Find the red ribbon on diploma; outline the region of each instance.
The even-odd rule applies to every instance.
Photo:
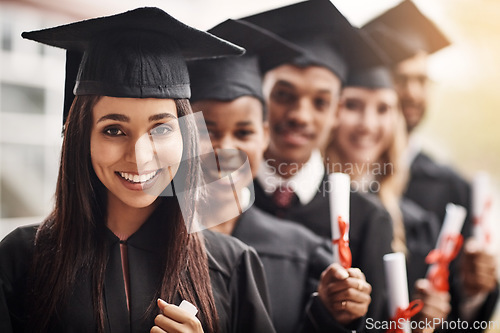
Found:
[[[403,329],[400,325],[402,319],[409,320],[419,312],[420,312],[424,305],[422,301],[417,299],[413,301],[409,304],[407,308],[398,307],[394,316],[390,321],[395,322],[395,326],[392,322],[390,327],[394,327],[395,328],[388,329],[385,333],[404,333]]]
[[[344,221],[341,216],[338,216],[338,224],[340,233],[340,237],[337,239],[332,241],[333,245],[337,245],[338,247],[339,256],[340,264],[346,269],[351,267],[352,263],[352,255],[349,246],[349,241],[344,240],[344,235],[346,234],[348,226],[347,222]]]
[[[478,225],[483,225],[483,229],[485,233],[485,240],[488,245],[491,241],[491,235],[489,231],[489,230],[484,229],[485,227],[485,222],[484,220],[487,216],[490,210],[492,205],[492,200],[490,196],[486,201],[482,210],[480,216],[475,217],[473,221],[473,224],[477,226]]]
[[[449,291],[449,264],[458,254],[463,243],[463,237],[460,233],[455,235],[448,235],[444,240],[441,248],[430,251],[426,258],[426,263],[434,265],[429,273],[428,279],[437,291]],[[449,247],[448,245],[452,246],[453,248],[449,254],[443,253],[442,249],[445,249]]]

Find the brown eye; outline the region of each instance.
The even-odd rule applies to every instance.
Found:
[[[271,97],[276,103],[285,104],[290,104],[296,101],[296,97],[294,93],[293,92],[282,89],[275,89],[271,95]]]
[[[125,135],[122,130],[117,127],[106,127],[103,132],[105,135],[113,137]]]
[[[384,114],[388,112],[390,108],[387,104],[381,104],[383,105],[379,105],[377,110],[379,114]]]
[[[425,75],[418,75],[420,76],[416,76],[415,78],[419,84],[423,85],[427,84],[427,83],[429,80],[427,76]]]
[[[236,137],[240,139],[244,139],[250,136],[254,133],[254,131],[246,129],[240,129],[242,130],[238,130],[235,134]]]
[[[314,101],[314,105],[316,109],[322,111],[329,108],[330,104],[330,102],[328,99],[322,98],[315,98]]]
[[[363,104],[361,101],[354,99],[347,99],[346,101],[345,99],[344,105],[343,103],[345,109],[352,111],[358,111],[363,109]]]

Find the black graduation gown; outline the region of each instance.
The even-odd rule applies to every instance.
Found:
[[[437,239],[440,225],[435,215],[423,209],[409,199],[403,197],[400,201],[400,208],[402,213],[405,229],[407,251],[407,273],[409,290],[410,296],[413,291],[416,280],[425,278],[429,265],[425,263],[425,259],[428,254],[435,246]]]
[[[462,230],[462,234],[466,240],[471,234],[472,225],[471,220],[471,188],[467,181],[466,181],[450,168],[446,166],[438,164],[425,153],[420,152],[414,159],[410,168],[410,177],[405,196],[413,201],[423,208],[436,214],[441,226],[443,222],[446,212],[446,204],[450,202],[463,206],[469,211]],[[459,305],[465,297],[459,275],[459,257],[452,262],[450,269],[450,289],[452,310],[449,320],[455,320],[460,317],[459,312]],[[479,310],[478,314],[474,320],[486,321],[490,319],[494,311],[499,294],[498,286],[494,291],[489,294]],[[469,331],[473,331],[471,323]],[[477,330],[478,333],[483,330]]]
[[[373,287],[371,295],[372,300],[366,317],[376,320],[388,320],[387,298],[383,265],[383,255],[392,252],[391,245],[393,236],[392,223],[389,215],[374,195],[355,193],[351,192],[350,199],[350,228],[349,232],[350,246],[353,258],[352,265],[361,269],[365,275],[367,280]],[[306,205],[302,205],[297,200],[284,214],[283,218],[290,220],[303,225],[321,237],[331,239],[330,210],[328,193],[330,193],[326,173],[319,190],[311,202]],[[254,181],[255,195],[255,205],[261,209],[273,215],[280,211],[273,201],[264,191],[258,181]]]
[[[462,233],[466,238],[471,235],[470,211],[471,205],[471,187],[466,181],[450,168],[446,166],[438,164],[427,155],[420,152],[413,161],[410,167],[410,176],[406,191],[404,195],[424,209],[436,214],[438,220],[442,225],[446,212],[446,205],[451,202],[465,207],[469,213],[463,228]]]
[[[309,230],[297,224],[284,221],[262,211],[253,205],[240,216],[231,235],[241,240],[256,250],[263,264],[268,284],[271,306],[272,320],[278,333],[307,332],[311,333],[324,331],[351,332],[351,330],[340,325],[332,317],[316,295],[312,295],[317,289],[320,275],[331,263],[333,258],[329,241],[315,235]],[[359,330],[361,319],[352,324]],[[305,311],[307,303],[310,311]]]
[[[255,251],[236,239],[206,230],[205,235],[211,283],[219,318],[220,332],[275,332],[267,310],[268,300],[264,272],[260,261]],[[109,244],[109,258],[106,270],[104,290],[105,322],[107,332],[148,332],[154,324],[154,313],[144,319],[143,315],[155,296],[155,288],[160,278],[161,256],[160,250],[163,237],[164,227],[158,218],[158,214],[153,214],[140,229],[127,240],[130,288],[130,317],[127,309],[122,272],[119,240],[109,229],[106,237]],[[25,310],[23,306],[26,289],[26,275],[33,250],[33,243],[36,227],[23,227],[11,232],[0,244],[0,332],[22,332]],[[50,332],[94,332],[96,327],[92,309],[90,280],[86,274],[79,275],[68,305],[60,309],[60,316],[51,327]]]

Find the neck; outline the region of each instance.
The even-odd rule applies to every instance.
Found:
[[[215,193],[212,195],[209,194],[210,200],[210,206],[207,212],[201,212],[200,216],[203,220],[203,224],[212,230],[215,231],[226,234],[231,235],[238,219],[241,214],[241,210],[245,207],[240,207],[241,201],[238,204],[236,201],[237,195],[236,197],[233,191],[221,191],[224,193]],[[241,200],[241,193],[237,196]],[[217,209],[213,209],[213,207],[217,207]]]
[[[239,216],[236,217],[231,219],[225,222],[214,226],[210,228],[211,230],[228,235],[231,235],[236,225],[236,223],[238,220]]]
[[[107,221],[107,227],[121,240],[126,240],[141,227],[157,206],[156,202],[144,208],[137,208],[126,205],[111,194],[108,194]]]

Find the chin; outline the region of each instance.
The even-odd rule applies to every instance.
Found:
[[[140,209],[149,207],[150,206],[155,202],[158,197],[156,196],[152,196],[145,194],[144,193],[143,197],[131,199],[127,199],[121,201],[128,206],[132,208]]]
[[[289,162],[290,163],[303,163],[307,162],[311,155],[313,151],[313,149],[309,149],[290,147],[284,147],[281,151],[280,155],[284,157],[283,160],[285,160]]]

